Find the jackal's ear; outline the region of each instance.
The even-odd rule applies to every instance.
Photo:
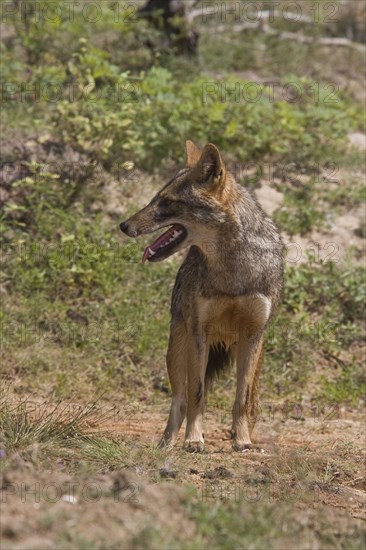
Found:
[[[185,143],[186,152],[186,156],[187,160],[186,161],[187,167],[191,168],[196,165],[200,158],[202,153],[201,149],[195,145],[192,141],[188,140]]]
[[[207,182],[209,179],[212,180],[215,185],[219,185],[225,181],[225,166],[222,159],[218,149],[215,145],[209,143],[203,148],[202,154],[196,167],[198,177],[200,182]]]

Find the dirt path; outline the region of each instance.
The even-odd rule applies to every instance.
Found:
[[[184,429],[180,433],[179,441],[164,459],[165,476],[186,483],[194,484],[200,491],[213,491],[212,497],[235,498],[244,490],[248,499],[252,498],[248,492],[249,486],[259,488],[263,498],[292,500],[298,504],[305,502],[315,505],[319,502],[348,510],[351,516],[366,519],[366,483],[364,466],[365,450],[364,415],[355,411],[336,410],[331,412],[330,417],[305,417],[299,413],[296,417],[285,418],[283,414],[262,417],[257,424],[253,440],[259,448],[240,453],[234,452],[231,447],[229,415],[206,413],[205,453],[199,454],[189,454],[182,449]],[[168,407],[151,408],[104,425],[100,430],[112,433],[127,444],[149,449],[156,445],[167,417]]]

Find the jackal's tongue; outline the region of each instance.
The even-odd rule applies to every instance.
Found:
[[[155,255],[159,248],[161,248],[167,245],[181,235],[183,230],[181,226],[177,224],[175,224],[166,231],[161,235],[151,244],[146,248],[143,255],[142,262],[143,263],[150,258]]]

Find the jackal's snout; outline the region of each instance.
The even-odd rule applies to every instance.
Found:
[[[119,228],[120,226],[120,230],[124,233],[127,234],[128,232],[128,222],[126,221],[122,222],[121,221]]]
[[[129,220],[127,220],[120,223],[120,230],[128,236],[131,237],[137,237],[139,234],[137,230],[131,227],[131,225],[129,222]]]

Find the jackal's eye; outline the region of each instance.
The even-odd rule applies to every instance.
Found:
[[[172,201],[164,197],[161,197],[159,201],[159,207],[163,208],[167,208],[172,205]]]

